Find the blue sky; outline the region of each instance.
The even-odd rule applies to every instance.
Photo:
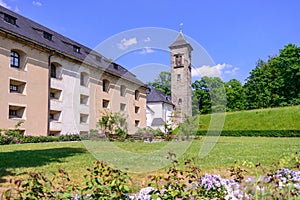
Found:
[[[201,75],[220,76],[225,82],[234,77],[243,82],[247,77],[259,58],[265,60],[270,56],[278,54],[280,49],[290,42],[300,46],[300,0],[294,0],[250,0],[223,0],[192,0],[188,1],[170,0],[114,0],[110,1],[88,0],[83,1],[59,0],[0,0],[0,5],[5,6],[18,13],[58,32],[86,46],[100,50],[103,55],[113,59],[118,63],[137,74],[139,78],[146,82],[152,79],[160,71],[168,71],[170,62],[168,49],[168,45],[175,39],[179,29],[179,24],[183,22],[183,32],[189,42],[193,43],[194,50],[193,57],[194,80],[199,79]]]

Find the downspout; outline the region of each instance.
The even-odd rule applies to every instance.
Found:
[[[50,98],[51,82],[51,57],[54,55],[52,54],[48,56],[48,102],[47,117],[47,134],[49,137],[50,133]]]

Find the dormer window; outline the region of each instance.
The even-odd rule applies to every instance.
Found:
[[[49,33],[45,31],[43,33],[43,37],[48,40],[51,41],[52,41],[52,34]]]
[[[119,66],[117,64],[113,63],[113,65],[114,69],[118,70],[119,68]]]
[[[95,56],[97,61],[100,62],[101,62],[101,57],[97,55]]]
[[[4,21],[13,25],[16,25],[16,19],[18,19],[10,15],[4,13]]]
[[[80,53],[80,47],[75,45],[73,45],[73,51],[77,53]]]

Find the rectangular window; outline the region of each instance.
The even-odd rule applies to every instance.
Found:
[[[16,25],[16,19],[18,19],[10,15],[4,13],[4,21],[13,25]]]
[[[51,41],[52,41],[52,34],[49,33],[45,31],[43,33],[43,37],[48,40]]]
[[[126,108],[126,104],[121,103],[120,106],[120,111],[123,111],[124,112]]]
[[[25,93],[25,89],[26,83],[18,80],[10,79],[10,83],[9,90],[10,88],[10,93],[18,93],[23,94]]]
[[[96,57],[96,61],[101,62],[101,57],[97,55],[94,57]]]
[[[103,92],[109,92],[109,88],[110,82],[108,80],[104,79],[102,85]]]
[[[19,53],[18,53],[15,51],[11,51],[10,56],[10,66],[15,68],[19,68],[20,66],[20,57]]]
[[[174,56],[175,67],[182,67],[183,65],[183,56],[179,54],[175,55]]]
[[[102,103],[102,107],[105,108],[109,108],[109,100],[105,100],[103,99]]]
[[[113,63],[113,68],[117,70],[119,69],[119,66],[115,63]]]
[[[84,105],[88,105],[89,96],[83,95],[81,93],[80,98],[80,104]]]
[[[126,87],[123,85],[121,85],[120,88],[120,96],[124,96],[123,97],[125,96]]]
[[[136,106],[135,107],[135,113],[139,113],[140,107]]]
[[[80,75],[80,85],[83,86],[88,87],[89,77],[88,73],[84,72],[81,72]]]
[[[9,119],[20,118],[20,119],[24,118],[25,114],[25,108],[26,107],[22,106],[9,105]]]
[[[51,88],[50,91],[50,99],[62,100],[61,99],[61,95],[62,91],[58,89]]]
[[[75,45],[73,45],[73,51],[77,53],[80,53],[80,47]]]
[[[49,117],[50,121],[60,121],[61,119],[61,111],[57,110],[50,110]]]
[[[139,120],[135,120],[135,127],[139,127],[140,121]]]
[[[181,79],[181,74],[177,74],[177,81],[180,81]]]
[[[82,114],[81,112],[80,117],[80,123],[88,123],[88,114]]]

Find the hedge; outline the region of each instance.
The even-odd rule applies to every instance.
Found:
[[[203,136],[207,135],[216,136],[228,136],[239,137],[243,136],[252,137],[300,137],[300,130],[220,130],[208,130],[210,131],[204,130],[199,130],[196,132],[196,136]]]

